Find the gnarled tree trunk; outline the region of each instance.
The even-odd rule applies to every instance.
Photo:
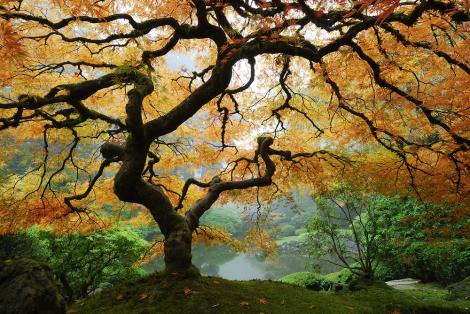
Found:
[[[195,268],[192,264],[192,256],[191,252],[192,244],[192,233],[186,221],[182,220],[174,225],[167,233],[165,236],[164,249],[164,259],[166,268],[166,272],[187,275],[191,275],[191,273],[196,273]]]
[[[290,152],[277,151],[270,148],[273,138],[262,137],[258,138],[258,146],[252,163],[258,163],[260,157],[263,161],[266,169],[264,175],[246,180],[224,182],[218,177],[214,177],[209,183],[204,183],[191,179],[186,182],[179,204],[174,207],[165,192],[159,186],[143,180],[147,158],[156,158],[148,151],[155,136],[155,129],[151,127],[145,128],[142,119],[141,112],[143,99],[153,91],[153,84],[148,77],[138,72],[131,71],[125,74],[120,74],[124,80],[134,82],[134,88],[129,91],[128,95],[126,127],[130,133],[125,146],[113,143],[106,143],[101,148],[101,152],[107,161],[121,161],[122,164],[114,179],[114,191],[120,200],[127,202],[141,204],[148,209],[159,226],[165,238],[164,248],[166,272],[184,277],[200,275],[198,271],[192,264],[191,259],[192,232],[198,227],[200,218],[212,205],[223,191],[270,185],[276,167],[268,155],[282,155],[287,158],[291,157]],[[216,94],[228,85],[230,78],[230,70],[228,73],[218,72],[221,80],[211,79],[192,96],[204,103],[206,99],[212,98],[211,93]],[[208,189],[208,193],[191,207],[185,217],[176,211],[182,206],[185,195],[191,183]],[[179,112],[177,109],[173,121],[178,121]],[[191,104],[190,98],[187,104]],[[153,136],[148,137],[151,132]]]

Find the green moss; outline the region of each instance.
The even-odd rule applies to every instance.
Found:
[[[406,313],[469,313],[470,301],[445,301],[445,293],[439,292],[430,293],[412,290],[404,291],[395,290],[381,285],[374,285],[364,290],[353,292],[336,293],[330,292],[316,292],[299,287],[277,282],[265,281],[230,281],[213,277],[203,277],[197,280],[188,280],[172,281],[169,277],[161,275],[155,275],[138,281],[117,286],[92,297],[73,304],[69,310],[75,313],[163,313],[167,314],[202,313],[268,313],[272,314],[299,313],[387,313],[395,312]],[[248,305],[241,306],[239,302],[248,302]],[[264,298],[267,302],[259,302]]]
[[[143,75],[137,68],[127,65],[124,65],[115,69],[114,73],[117,75],[121,76],[130,75],[136,76]]]
[[[0,261],[0,313],[61,313],[65,312],[65,302],[60,290],[60,287],[53,277],[52,272],[47,265],[30,259],[23,258],[19,259]]]
[[[132,81],[139,84],[145,82],[148,78],[144,73],[140,72],[137,68],[128,65],[124,65],[115,69],[113,73],[117,76],[113,79],[116,84],[123,83],[128,83],[126,82]]]
[[[447,288],[449,292],[449,299],[456,299],[460,298],[463,299],[470,300],[470,277],[468,277],[461,281],[448,286]]]
[[[180,270],[165,269],[162,273],[162,276],[168,277],[171,280],[185,280],[183,279],[192,280],[196,280],[200,278],[201,276],[199,269],[196,266],[192,265],[182,273]]]

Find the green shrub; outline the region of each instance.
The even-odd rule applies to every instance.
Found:
[[[326,275],[324,275],[324,277],[334,282],[339,283],[348,283],[352,281],[356,276],[348,269],[347,268],[343,268],[341,271],[330,273]]]
[[[470,250],[468,250],[468,213],[463,206],[455,206],[422,202],[410,197],[389,197],[377,194],[358,191],[348,186],[339,185],[334,189],[316,199],[318,211],[308,226],[309,242],[309,253],[313,256],[338,260],[353,272],[367,279],[389,280],[404,277],[414,277],[426,282],[437,281],[444,285],[461,280],[470,275]],[[352,264],[359,265],[352,268]]]
[[[8,234],[0,235],[0,260],[15,259],[25,258],[34,259],[38,259],[41,254],[38,249],[36,241],[23,233],[16,233],[12,234]]]
[[[379,280],[386,281],[392,280],[397,278],[402,277],[401,273],[397,271],[396,267],[391,267],[384,263],[379,261],[376,266],[375,271],[375,278]]]
[[[342,271],[333,273],[326,275],[322,275],[317,273],[311,272],[299,272],[290,274],[282,277],[279,281],[313,290],[318,291],[332,291],[330,290],[339,291],[347,288],[347,282],[351,280],[352,273],[347,274],[349,273]]]
[[[461,208],[420,202],[415,199],[407,197],[394,197],[376,196],[373,201],[374,210],[376,214],[379,240],[379,258],[382,269],[379,268],[378,277],[383,280],[391,279],[399,277],[414,277],[426,281],[438,281],[444,285],[461,280],[470,275],[470,252],[468,248],[468,241],[465,235],[465,226],[469,224],[463,219],[458,219]]]
[[[144,270],[132,267],[148,247],[148,242],[139,237],[137,233],[128,228],[117,228],[105,231],[99,231],[86,236],[75,233],[64,236],[57,236],[49,231],[40,231],[35,228],[31,228],[26,233],[27,237],[36,244],[36,248],[39,253],[39,259],[49,265],[53,272],[63,285],[66,295],[69,300],[87,296],[98,288],[105,288],[121,281],[139,278],[146,274]]]

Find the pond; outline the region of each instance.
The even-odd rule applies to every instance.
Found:
[[[239,280],[262,279],[266,279],[266,270],[264,265],[258,262],[251,256],[244,254],[240,254],[235,257],[231,260],[219,266],[217,274],[220,277],[231,280]]]
[[[265,280],[267,279],[276,280],[286,275],[294,272],[311,271],[311,264],[312,260],[307,257],[300,254],[283,254],[279,253],[268,258],[255,254],[236,253],[227,246],[222,245],[207,247],[203,245],[196,245],[193,249],[193,262],[199,269],[203,275],[211,276],[215,276],[231,280],[245,280],[258,279]],[[161,271],[164,266],[162,257],[156,259],[144,267],[148,272]],[[338,270],[331,265],[326,264],[321,266],[324,272],[330,272]]]

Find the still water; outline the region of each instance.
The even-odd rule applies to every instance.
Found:
[[[267,258],[253,254],[236,253],[228,247],[223,245],[207,247],[200,245],[196,245],[193,249],[193,264],[198,267],[202,274],[208,276],[215,276],[231,280],[235,280],[268,279],[275,280],[293,272],[310,271],[311,260],[306,256],[299,254],[280,254]],[[162,258],[158,258],[147,265],[145,269],[150,272],[159,271],[163,270],[163,262]],[[329,269],[328,265],[323,269],[328,272],[337,270],[335,269]]]
[[[219,266],[217,275],[220,277],[231,280],[239,280],[262,279],[267,279],[266,276],[265,266],[262,264],[256,262],[253,257],[245,254],[240,254],[229,261]]]

